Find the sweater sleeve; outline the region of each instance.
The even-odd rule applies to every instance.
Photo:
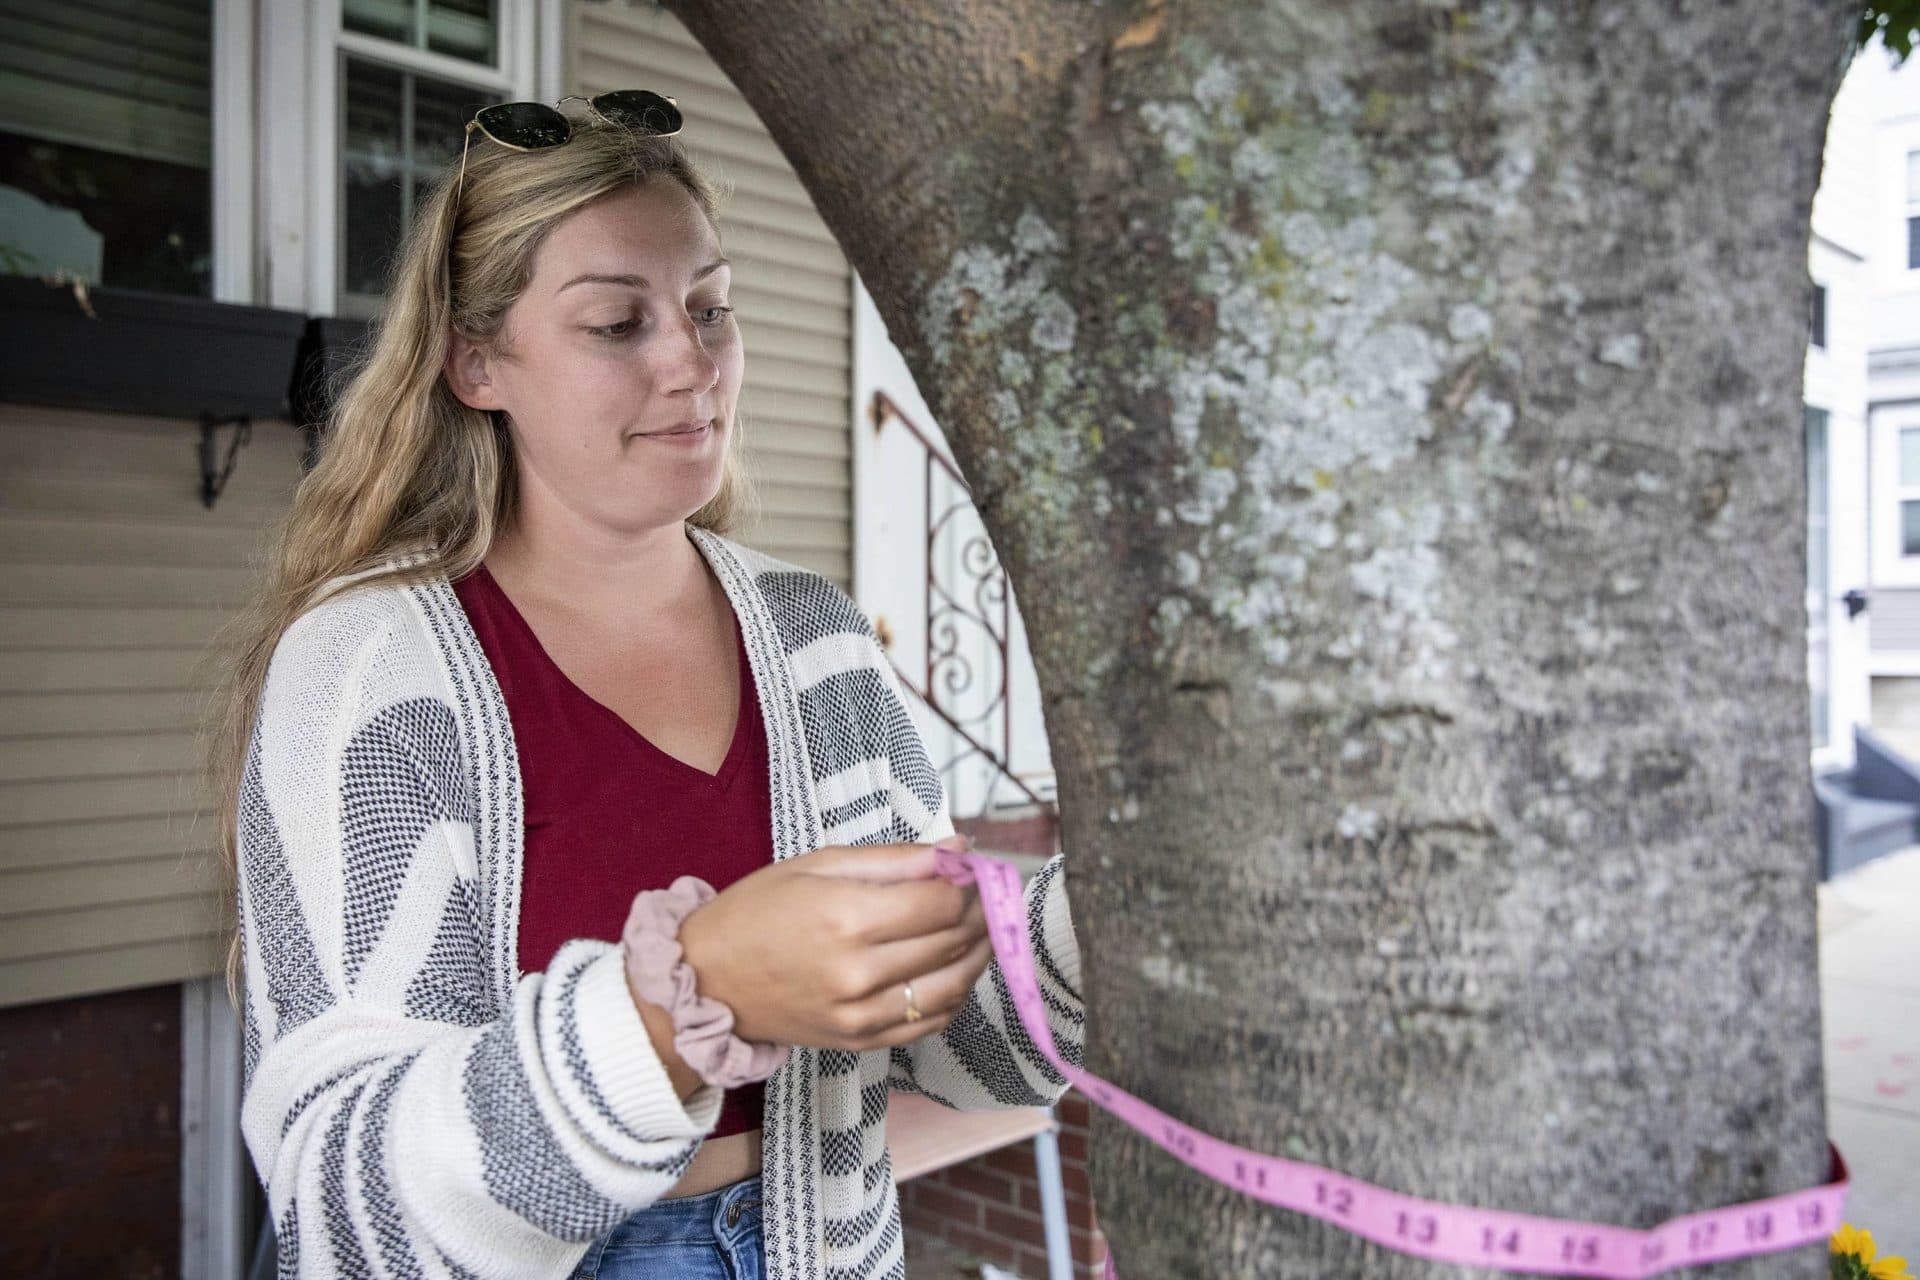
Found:
[[[1041,1053],[1021,1022],[997,955],[977,980],[962,1007],[940,1032],[891,1048],[888,1082],[894,1088],[922,1094],[958,1110],[986,1110],[1051,1104],[1067,1091],[1070,1083]],[[1029,937],[1049,1032],[1061,1056],[1076,1068],[1084,1064],[1084,1006],[1080,991],[1080,954],[1072,926],[1066,887],[1064,852],[1049,859],[1024,886],[1024,898]],[[917,839],[930,842],[954,831],[943,796],[934,820]]]
[[[1069,1081],[1043,1056],[1020,1021],[1009,986],[996,956],[977,980],[962,1007],[941,1031],[889,1049],[889,1085],[922,1094],[957,1110],[990,1110],[1052,1104],[1069,1088]],[[1027,883],[1024,889],[1028,934],[1050,1033],[1061,1056],[1076,1068],[1084,1063],[1084,1014],[1080,974],[1081,958],[1069,911],[1064,853],[1054,855]],[[867,615],[848,597],[847,602],[871,648],[871,659],[888,694],[883,723],[869,730],[892,777],[891,795],[895,810],[918,842],[931,842],[954,831],[944,786],[908,710],[897,674]]]
[[[395,641],[403,626],[343,627],[308,613],[289,629],[272,657],[239,794],[239,921],[245,968],[242,1133],[269,1197],[284,1276],[566,1276],[595,1238],[672,1187],[717,1119],[723,1093],[708,1085],[681,1103],[628,992],[619,945],[586,939],[567,943],[545,972],[520,975],[503,1010],[494,991],[475,854],[475,791],[463,762],[457,723],[426,658]]]

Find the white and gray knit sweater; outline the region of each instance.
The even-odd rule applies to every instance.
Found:
[[[717,1119],[722,1093],[708,1085],[681,1104],[630,999],[617,943],[577,938],[560,949],[545,973],[519,973],[515,947],[522,869],[522,789],[509,717],[491,668],[445,575],[420,585],[362,584],[312,607],[289,628],[273,653],[239,799],[240,918],[245,962],[243,1135],[269,1194],[284,1277],[438,1276],[562,1280],[597,1236],[654,1201],[680,1178]],[[724,586],[745,638],[770,749],[774,859],[796,857],[824,845],[928,841],[953,830],[941,785],[868,618],[832,580],[690,525],[688,533]],[[959,1110],[1052,1103],[1067,1087],[1025,1034],[996,961],[944,1031],[906,1046],[858,1053],[797,1047],[766,1087],[762,1142],[768,1280],[849,1280],[904,1276],[899,1205],[883,1130],[889,1086],[921,1092]],[[1028,915],[1053,1037],[1070,1061],[1081,1062],[1084,1011],[1061,857],[1055,856],[1028,884]]]

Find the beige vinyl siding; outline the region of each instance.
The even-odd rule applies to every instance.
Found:
[[[568,92],[586,95],[622,88],[645,88],[674,97],[686,118],[680,141],[722,192],[721,229],[725,251],[733,263],[730,296],[746,347],[746,369],[740,407],[752,477],[760,500],[760,519],[735,531],[738,540],[826,575],[850,590],[852,573],[851,272],[844,256],[785,159],[744,98],[677,19],[664,13],[569,0],[567,14]]]
[[[0,404],[0,1006],[170,982],[221,971],[227,925],[221,915],[215,813],[202,781],[195,730],[207,687],[197,662],[247,590],[266,530],[286,507],[300,475],[301,435],[284,421],[257,421],[215,508],[199,502],[199,428],[188,421]],[[222,458],[233,434],[230,426],[219,429]]]

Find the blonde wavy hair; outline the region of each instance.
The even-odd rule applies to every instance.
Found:
[[[350,589],[464,577],[478,567],[513,514],[517,497],[515,461],[504,413],[470,408],[453,395],[441,371],[455,329],[489,354],[512,355],[503,325],[508,310],[530,281],[536,252],[559,221],[595,201],[657,178],[680,182],[718,233],[719,193],[675,141],[587,117],[573,115],[573,135],[565,145],[521,153],[476,136],[468,156],[459,209],[452,208],[458,169],[449,163],[404,236],[391,272],[384,313],[372,324],[363,352],[332,376],[317,462],[296,488],[289,509],[269,533],[246,605],[219,631],[201,667],[213,673],[199,728],[208,790],[218,803],[228,995],[238,1006],[242,958],[237,916],[237,808],[244,766],[271,657],[289,625],[324,598],[320,588],[336,577],[359,574]],[[727,536],[757,503],[736,421],[730,432],[720,489],[687,522]],[[386,563],[403,552],[424,554],[401,568]]]

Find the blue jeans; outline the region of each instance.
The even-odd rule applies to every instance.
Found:
[[[635,1214],[593,1243],[572,1275],[573,1280],[764,1280],[764,1244],[761,1176],[757,1174],[701,1195],[660,1200]]]

